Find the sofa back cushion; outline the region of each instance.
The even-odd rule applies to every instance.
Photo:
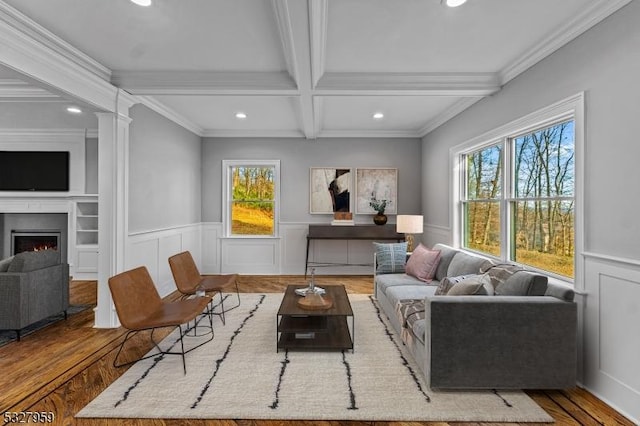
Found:
[[[481,268],[490,262],[483,258],[462,252],[458,251],[450,262],[446,276],[456,276],[468,274],[478,274]]]
[[[407,253],[407,242],[389,244],[377,243],[373,242],[376,253],[376,273],[379,274],[400,273],[404,273]]]
[[[564,287],[550,283],[548,283],[547,288],[545,292],[545,296],[552,296],[559,299],[564,301],[571,302],[574,300],[574,292],[572,289]]]
[[[53,266],[60,263],[59,258],[59,254],[57,250],[48,249],[46,250],[23,252],[15,255],[7,271],[8,272],[28,272]]]
[[[514,273],[502,283],[498,284],[495,288],[495,295],[521,296],[541,296],[545,295],[548,280],[546,276],[541,275],[522,270],[521,270]]]
[[[13,256],[10,257],[5,259],[0,260],[0,273],[3,272],[7,272],[9,267],[13,260]]]
[[[444,278],[448,276],[448,270],[450,263],[453,258],[459,251],[447,245],[441,244],[437,244],[433,246],[433,250],[440,250],[440,260],[437,267],[435,275],[435,279],[440,281]]]

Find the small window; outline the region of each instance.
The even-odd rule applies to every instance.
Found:
[[[224,162],[225,176],[225,196],[226,204],[224,221],[228,236],[276,236],[277,229],[279,161],[232,161],[228,160]]]

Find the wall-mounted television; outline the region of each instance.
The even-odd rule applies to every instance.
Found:
[[[69,152],[59,151],[0,151],[0,191],[69,191]]]

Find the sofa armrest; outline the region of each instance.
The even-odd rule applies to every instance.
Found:
[[[29,290],[27,273],[11,272],[0,273],[0,329],[19,329],[28,324],[29,302]]]
[[[577,363],[577,307],[575,303],[563,301],[549,296],[436,296],[426,298],[425,309],[426,321],[425,346],[426,352],[425,371],[431,387],[447,389],[455,388],[474,389],[486,388],[535,389],[569,388],[575,386]]]

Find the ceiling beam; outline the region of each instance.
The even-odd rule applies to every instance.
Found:
[[[112,83],[134,95],[245,95],[295,95],[299,93],[294,81],[287,72],[212,72],[190,71],[113,71],[112,78]]]
[[[484,96],[492,94],[501,89],[498,80],[498,75],[494,73],[388,73],[334,72],[324,74],[315,90],[315,95],[408,95],[423,96],[427,95],[436,96]]]

